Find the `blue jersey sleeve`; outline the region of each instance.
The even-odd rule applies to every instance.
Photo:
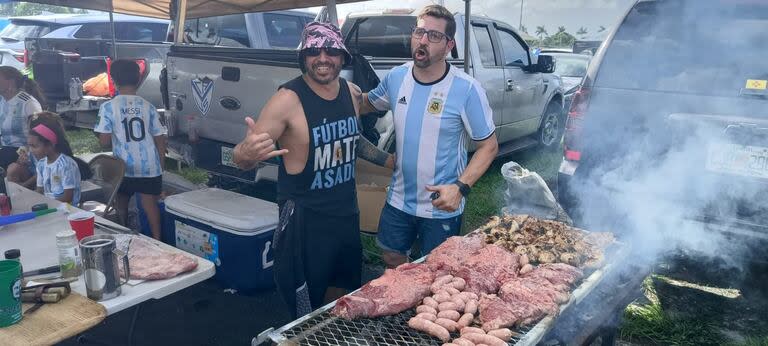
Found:
[[[493,121],[493,112],[490,106],[485,90],[477,82],[473,82],[470,87],[464,110],[462,113],[462,120],[466,130],[472,140],[479,141],[484,140],[491,136],[495,130],[495,125]]]
[[[149,105],[149,130],[150,134],[154,137],[167,134],[165,127],[161,123],[159,119],[159,115],[156,108],[152,105]]]
[[[111,102],[107,102],[102,104],[98,114],[99,118],[99,122],[93,131],[100,133],[113,133],[113,107],[111,107]]]
[[[61,184],[64,189],[80,189],[80,175],[79,168],[74,160],[68,157],[64,166],[63,164],[61,175],[62,175],[62,180]]]
[[[391,71],[385,77],[379,84],[376,88],[368,92],[368,99],[371,104],[375,108],[380,111],[385,111],[391,109],[390,102],[390,97],[388,89],[389,81],[391,77]]]

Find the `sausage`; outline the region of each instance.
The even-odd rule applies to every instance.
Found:
[[[430,297],[425,297],[422,303],[422,305],[426,305],[436,309],[437,308],[439,304],[434,298]]]
[[[412,328],[416,330],[424,332],[439,339],[444,342],[450,341],[450,333],[445,328],[430,321],[414,317],[409,320],[408,325]]]
[[[503,329],[496,329],[490,331],[486,334],[494,336],[506,342],[507,342],[511,339],[512,335],[512,331],[510,329],[506,328],[501,328]]]
[[[460,291],[464,290],[466,286],[466,282],[463,278],[459,277],[455,277],[451,282],[450,284],[455,288]]]
[[[519,262],[521,267],[526,265],[530,263],[529,258],[527,254],[522,254],[519,258]]]
[[[528,273],[532,271],[533,270],[533,266],[531,264],[527,264],[523,266],[522,267],[519,271],[520,274],[523,275]]]
[[[485,334],[473,333],[469,333],[467,334],[463,334],[462,337],[467,339],[477,344],[486,344],[490,346],[507,346],[506,342],[494,336]]]
[[[466,339],[462,338],[457,338],[459,339],[454,339],[453,343],[460,346],[474,346],[476,345],[472,342]]]
[[[444,275],[434,280],[430,287],[430,288],[433,293],[437,293],[439,290],[443,288],[443,286],[449,283],[455,278],[451,275]]]
[[[483,329],[474,327],[466,327],[461,329],[460,333],[463,337],[465,334],[476,333],[481,334],[485,334],[485,332]]]
[[[455,321],[449,319],[443,318],[438,318],[433,322],[441,326],[450,332],[454,332],[458,330],[457,325]]]
[[[443,289],[447,291],[451,296],[456,295],[460,293],[460,291],[454,287],[450,285],[445,285],[447,286],[443,286]]]
[[[456,295],[451,300],[451,302],[455,303],[457,306],[459,308],[456,310],[462,312],[465,308],[465,303],[461,298]]]
[[[444,318],[449,319],[454,321],[458,321],[461,316],[459,312],[452,310],[447,310],[445,311],[440,311],[437,315],[438,318]]]
[[[460,328],[468,327],[472,322],[474,318],[474,315],[470,313],[466,313],[460,317],[457,322]]]
[[[442,290],[436,294],[432,297],[436,302],[441,303],[452,300],[450,294],[443,290]]]
[[[476,314],[478,309],[478,304],[476,300],[470,300],[465,304],[464,311],[465,313]]]
[[[420,313],[416,315],[415,318],[419,318],[431,321],[432,322],[434,322],[437,318],[434,314],[428,313]]]
[[[439,311],[452,310],[457,311],[459,310],[457,305],[455,303],[448,301],[449,302],[444,302],[439,304],[438,309]]]
[[[459,295],[463,300],[468,301],[474,299],[474,300],[478,300],[479,298],[476,293],[470,292],[461,292]]]
[[[437,310],[429,306],[425,305],[421,305],[417,307],[416,312],[419,313],[429,313],[435,315],[437,315]]]

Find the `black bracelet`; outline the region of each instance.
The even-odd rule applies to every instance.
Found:
[[[471,187],[468,185],[458,180],[453,184],[458,185],[460,193],[465,197],[467,197],[471,191]]]

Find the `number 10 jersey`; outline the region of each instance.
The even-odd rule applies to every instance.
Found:
[[[113,155],[125,161],[126,167],[125,177],[150,178],[162,175],[162,169],[160,163],[160,157],[154,141],[154,137],[166,134],[166,128],[160,123],[158,112],[152,104],[139,96],[131,95],[119,95],[101,105],[99,112],[99,122],[95,129],[97,133],[111,134]]]

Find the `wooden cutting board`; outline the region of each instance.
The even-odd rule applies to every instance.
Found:
[[[0,345],[6,346],[37,345],[51,345],[77,335],[100,323],[107,315],[106,310],[102,305],[76,293],[72,292],[67,298],[57,303],[46,304],[30,314],[24,314],[22,320],[17,324],[4,328],[0,328]],[[21,311],[26,311],[35,304],[24,303]]]

